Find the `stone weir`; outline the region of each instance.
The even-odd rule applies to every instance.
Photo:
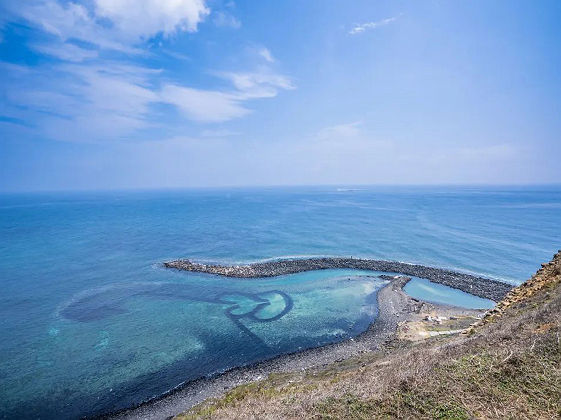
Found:
[[[327,269],[356,269],[398,273],[427,279],[431,281],[455,288],[479,297],[500,301],[513,287],[512,285],[491,279],[444,269],[391,261],[337,257],[297,259],[278,260],[242,265],[230,266],[198,263],[185,259],[181,259],[165,262],[164,267],[194,272],[198,272],[238,278],[249,278],[270,277],[307,271]]]

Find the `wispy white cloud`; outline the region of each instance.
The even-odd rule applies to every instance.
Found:
[[[366,31],[375,29],[392,23],[397,20],[398,17],[392,17],[384,19],[378,21],[374,21],[358,24],[356,24],[349,30],[349,34],[353,35],[360,34]]]
[[[114,31],[97,23],[94,16],[84,5],[75,3],[60,3],[54,0],[41,0],[24,4],[18,3],[7,3],[6,10],[13,20],[22,20],[53,35],[57,36],[63,43],[73,38],[93,45],[97,47],[131,53],[140,51],[122,42]]]
[[[275,59],[272,54],[270,50],[264,47],[259,50],[259,55],[269,63],[274,63],[275,61]]]
[[[177,60],[187,61],[191,61],[192,57],[188,55],[181,52],[165,49],[166,50],[161,50],[162,53]]]
[[[251,112],[243,103],[250,100],[275,97],[282,90],[287,90],[295,88],[290,79],[285,76],[267,71],[251,73],[217,72],[216,75],[232,82],[235,89],[222,91],[204,90],[170,84],[164,86],[161,95],[162,102],[166,102],[177,106],[190,119],[202,122],[221,122],[244,116]]]
[[[218,91],[204,90],[170,84],[164,86],[160,94],[161,101],[174,105],[182,111],[185,115],[189,119],[201,122],[221,122],[244,116],[250,112],[241,102],[235,94]]]
[[[296,89],[290,78],[280,74],[275,73],[268,69],[263,69],[262,71],[256,72],[219,72],[215,75],[231,81],[238,91],[236,94],[237,98],[241,100],[272,97],[276,96],[280,90],[289,90]]]
[[[229,28],[238,29],[241,27],[241,21],[234,16],[229,13],[223,11],[219,11],[214,13],[213,23],[219,27],[225,27]]]
[[[76,62],[80,62],[85,60],[97,58],[99,54],[98,50],[82,48],[70,43],[61,43],[39,44],[33,44],[32,48],[40,53],[55,57],[65,61]]]
[[[30,122],[40,134],[52,139],[70,141],[94,141],[126,137],[136,130],[148,128],[153,124],[151,117],[151,106],[159,100],[158,93],[150,86],[150,79],[160,72],[136,66],[105,62],[101,65],[61,64],[49,70],[41,67],[36,69],[28,67],[21,69],[3,65],[4,74],[9,82],[5,88],[5,113],[11,117]],[[26,77],[17,77],[23,71]]]
[[[347,138],[352,137],[357,137],[361,132],[360,127],[362,123],[361,121],[357,121],[349,123],[336,125],[323,128],[318,133],[317,137],[320,139],[338,140]]]
[[[130,136],[139,130],[153,128],[159,125],[156,107],[160,105],[170,106],[178,110],[184,119],[202,123],[217,123],[243,117],[252,111],[246,105],[252,100],[274,97],[283,89],[293,89],[290,79],[274,73],[220,73],[221,77],[231,81],[232,88],[219,90],[201,89],[171,81],[166,81],[161,70],[115,62],[89,63],[59,64],[49,70],[5,64],[0,66],[6,78],[5,96],[6,100],[4,114],[11,118],[32,120],[39,131],[50,138],[73,141],[77,140],[92,141]],[[53,72],[56,76],[48,77]]]

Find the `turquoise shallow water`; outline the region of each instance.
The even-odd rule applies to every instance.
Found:
[[[403,289],[407,294],[415,298],[429,302],[457,306],[472,309],[489,309],[495,306],[495,302],[491,300],[478,297],[444,285],[432,282],[426,279],[413,277],[405,286]]]
[[[70,418],[120,408],[161,393],[183,381],[278,354],[347,338],[365,330],[376,314],[376,292],[382,283],[362,272],[331,270],[260,280],[234,280],[161,269],[160,261],[180,257],[227,263],[246,262],[286,256],[325,255],[357,256],[405,261],[458,269],[499,278],[515,284],[528,277],[561,246],[561,188],[543,188],[368,188],[358,191],[339,191],[335,188],[315,188],[5,195],[0,200],[0,417]]]
[[[13,343],[7,354],[12,368],[4,371],[2,399],[10,412],[18,416],[23,413],[58,418],[61,409],[66,417],[75,417],[86,413],[120,408],[159,394],[187,380],[276,355],[325,344],[353,336],[365,330],[376,315],[376,292],[383,284],[381,280],[350,270],[328,270],[317,274],[305,273],[266,279],[228,280],[211,276],[173,274],[167,281],[118,283],[81,292],[59,305],[42,333],[34,338],[28,351],[22,353]],[[62,401],[70,403],[69,407],[61,407]]]

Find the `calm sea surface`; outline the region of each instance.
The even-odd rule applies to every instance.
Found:
[[[153,192],[66,193],[0,196],[0,418],[72,418],[115,410],[158,395],[185,381],[280,354],[345,339],[364,331],[377,314],[376,293],[384,283],[367,272],[348,270],[327,270],[258,280],[228,279],[161,269],[159,262],[179,257],[226,263],[241,263],[280,257],[330,255],[366,257],[404,261],[451,268],[496,278],[515,284],[525,280],[561,247],[561,187],[493,188],[369,188],[348,190],[321,188],[202,190]],[[419,280],[409,290],[431,300],[460,299]]]

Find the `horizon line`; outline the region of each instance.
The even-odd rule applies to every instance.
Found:
[[[292,184],[263,184],[231,185],[204,186],[142,187],[95,188],[72,188],[48,189],[0,190],[0,195],[36,194],[45,193],[90,193],[145,192],[172,191],[205,190],[225,190],[262,189],[303,188],[352,188],[356,187],[361,188],[448,188],[509,188],[532,187],[561,187],[561,182],[546,182],[542,183],[469,183],[399,184]]]

